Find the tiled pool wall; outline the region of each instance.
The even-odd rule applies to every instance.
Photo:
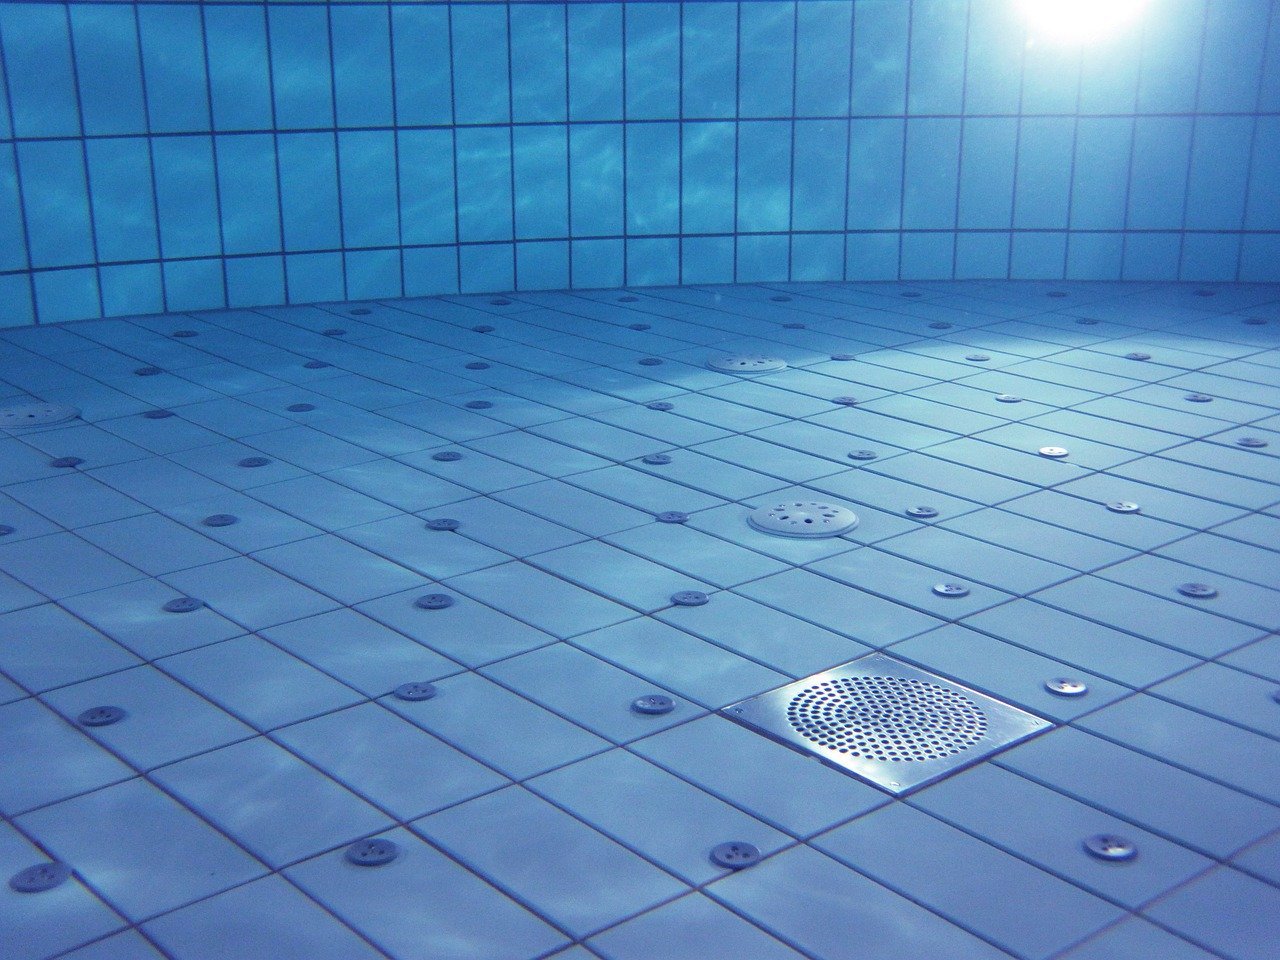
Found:
[[[0,99],[0,326],[180,310],[467,292],[782,280],[1006,278],[1280,280],[1280,23],[1273,0],[1151,0],[1142,24],[1081,48],[1028,33],[1016,0],[816,0],[713,3],[267,3],[97,2],[0,4],[5,96]]]

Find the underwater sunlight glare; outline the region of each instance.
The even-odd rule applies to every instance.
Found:
[[[1148,0],[1016,0],[1028,23],[1028,39],[1033,42],[1066,44],[1083,43],[1104,39],[1118,34],[1138,20],[1148,5]]]

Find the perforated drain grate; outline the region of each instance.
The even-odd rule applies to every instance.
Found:
[[[750,374],[770,372],[785,369],[787,365],[785,361],[779,358],[752,354],[754,355],[727,355],[711,357],[707,362],[708,367],[717,371],[740,374]]]
[[[81,411],[74,406],[44,403],[31,403],[0,408],[0,429],[10,430],[43,426],[61,423],[79,417]]]
[[[1048,722],[1016,707],[879,653],[858,660],[724,708],[728,717],[896,795],[924,786],[1051,726]]]
[[[812,539],[838,536],[856,527],[859,521],[857,515],[849,508],[821,501],[787,501],[777,504],[758,508],[748,516],[748,523],[758,531],[781,536]]]

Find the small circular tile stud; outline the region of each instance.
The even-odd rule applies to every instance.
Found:
[[[1080,697],[1088,693],[1088,686],[1084,682],[1074,678],[1058,677],[1044,681],[1044,688],[1050,693],[1060,697],[1069,698]]]
[[[350,845],[346,850],[344,854],[346,861],[354,865],[364,867],[374,867],[384,865],[396,859],[399,854],[399,847],[392,841],[380,838],[373,838],[359,841]]]
[[[687,591],[680,591],[671,595],[671,602],[676,605],[683,606],[700,606],[709,603],[709,597],[704,592],[689,590]]]
[[[1184,399],[1189,402],[1198,403],[1208,403],[1213,401],[1214,397],[1201,393],[1192,393],[1184,396]]]
[[[203,608],[205,605],[203,601],[197,598],[191,597],[179,597],[165,603],[162,608],[164,611],[172,613],[189,613]]]
[[[474,400],[466,402],[465,407],[468,409],[479,410],[492,408],[494,405],[491,401],[483,400]]]
[[[223,527],[232,525],[238,522],[238,517],[231,514],[214,514],[205,518],[201,521],[203,525],[213,528]]]
[[[512,301],[505,298],[494,298],[489,300],[490,305],[501,306],[511,305]]]
[[[797,322],[782,323],[782,329],[806,329],[806,324]]]
[[[928,324],[928,328],[936,330],[944,330],[951,329],[953,325],[947,322],[938,321]]]
[[[998,394],[993,398],[998,402],[1011,404],[1022,402],[1022,397],[1010,394]]]
[[[481,324],[482,325],[477,325],[472,328],[473,332],[481,334],[485,334],[493,332],[496,328],[491,325],[487,325]]]
[[[303,368],[314,370],[330,368],[331,364],[325,361],[319,360],[309,360],[303,364]]]
[[[646,404],[646,408],[654,411],[665,412],[674,409],[674,404],[667,401],[654,401]]]
[[[143,377],[157,376],[165,372],[160,368],[151,366],[136,369],[133,371],[136,376]]]
[[[726,869],[737,870],[751,866],[759,862],[761,858],[761,851],[754,845],[744,841],[732,841],[720,844],[713,848],[710,854],[711,861],[718,866]]]
[[[1096,834],[1083,839],[1082,846],[1088,854],[1100,860],[1116,862],[1130,861],[1137,856],[1137,849],[1133,842],[1121,836],[1108,834]]]
[[[664,511],[656,514],[656,519],[660,522],[674,524],[682,524],[687,522],[690,516],[686,513],[681,511]]]
[[[1106,509],[1112,513],[1127,514],[1139,513],[1141,509],[1140,505],[1136,503],[1127,501],[1115,501],[1106,504]]]
[[[471,370],[483,370],[490,369],[490,364],[482,361],[473,361],[465,364],[465,368]]]
[[[9,887],[16,892],[27,894],[41,893],[52,889],[64,883],[71,875],[70,868],[65,864],[56,861],[37,864],[26,868],[11,876],[8,881]]]
[[[258,468],[271,464],[270,458],[259,456],[254,456],[241,459],[237,465],[243,468]]]
[[[1052,459],[1061,459],[1068,456],[1069,452],[1066,448],[1054,446],[1048,446],[1039,448],[1038,452],[1041,456]]]
[[[669,455],[663,454],[651,454],[642,458],[643,463],[649,465],[666,465],[671,463],[672,459]]]
[[[199,335],[198,331],[184,329],[175,331],[170,335],[173,337],[183,339],[195,337]]]
[[[308,403],[297,403],[289,405],[286,409],[288,412],[299,413],[310,412],[316,409],[315,405]]]
[[[939,583],[932,588],[932,592],[940,597],[951,598],[959,598],[968,596],[970,592],[969,588],[961,584],[955,583]]]
[[[857,355],[848,353],[831,354],[830,360],[843,362],[852,361],[857,359]]]
[[[929,519],[937,517],[940,513],[937,509],[927,506],[922,505],[909,507],[904,511],[907,515],[917,519]]]
[[[977,353],[973,353],[965,356],[965,359],[972,362],[985,362],[990,361],[991,357],[989,355]]]
[[[450,607],[456,602],[452,596],[445,594],[428,594],[417,598],[414,602],[414,606],[420,609],[427,610],[438,610]]]
[[[368,308],[360,307],[350,309],[349,314],[353,316],[365,316],[370,315],[372,311]]]
[[[844,406],[856,406],[859,402],[858,398],[846,395],[833,397],[832,402]]]
[[[1134,361],[1145,361],[1151,359],[1151,354],[1136,351],[1125,354],[1125,358]]]
[[[439,462],[455,462],[460,460],[464,457],[461,453],[454,451],[442,451],[432,455],[432,460]]]
[[[340,337],[346,335],[346,330],[339,328],[330,328],[322,331],[322,335],[328,337]]]
[[[156,420],[166,419],[176,416],[172,411],[165,409],[157,409],[144,412],[142,416],[147,419]]]
[[[638,302],[639,298],[633,295],[624,295],[617,298],[618,302],[627,303]]]
[[[16,532],[16,528],[7,524],[0,524],[0,537],[11,535]]]
[[[1253,437],[1242,437],[1236,440],[1236,444],[1241,447],[1251,449],[1260,449],[1268,446],[1268,441],[1261,438]]]
[[[1098,319],[1090,318],[1079,318],[1075,321],[1079,325],[1091,326],[1099,323]]]
[[[672,712],[675,706],[674,700],[669,696],[658,694],[651,694],[638,697],[632,701],[630,707],[633,712],[645,715],[662,715]]]
[[[428,700],[437,696],[438,691],[434,684],[424,681],[403,683],[393,690],[393,695],[398,699],[410,702],[416,702]]]
[[[661,365],[664,361],[660,358],[652,357],[646,357],[638,360],[637,363],[643,366],[654,366]]]
[[[459,520],[451,518],[435,518],[427,521],[425,525],[427,529],[434,531],[453,531],[458,529],[461,525]]]
[[[1185,583],[1177,586],[1177,592],[1186,597],[1197,599],[1208,599],[1218,596],[1218,590],[1210,585],[1199,583]]]
[[[121,707],[110,705],[103,705],[90,708],[80,713],[77,717],[77,723],[86,727],[99,727],[108,726],[119,722],[127,717],[127,712]]]
[[[55,458],[49,462],[50,467],[61,469],[68,469],[77,467],[86,462],[81,458],[73,456]]]
[[[848,459],[856,461],[870,461],[876,459],[877,455],[875,451],[867,450],[856,450],[852,451],[847,454]]]

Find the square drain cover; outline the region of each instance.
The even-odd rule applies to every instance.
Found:
[[[1050,727],[1050,723],[1019,708],[890,657],[877,653],[723,708],[727,717],[839,768],[897,796],[924,786]]]

